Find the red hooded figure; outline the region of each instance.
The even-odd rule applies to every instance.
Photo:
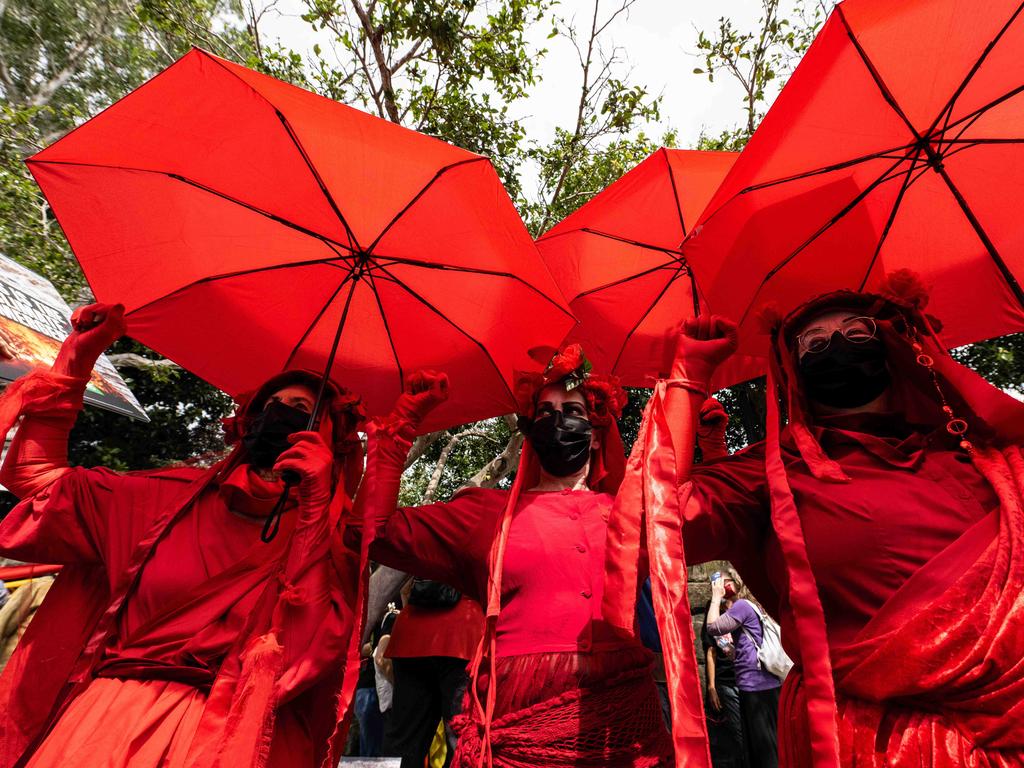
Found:
[[[735,326],[717,317],[688,323],[680,340],[674,380],[660,383],[643,428],[656,439],[647,447],[675,457],[675,473],[645,473],[648,493],[658,493],[681,519],[686,563],[730,559],[769,610],[781,618],[783,643],[796,665],[783,684],[779,714],[779,764],[786,766],[976,766],[980,768],[1024,765],[1024,501],[1023,406],[951,359],[935,334],[936,321],[925,314],[926,294],[913,274],[897,273],[876,293],[840,292],[822,296],[771,325],[773,355],[769,374],[767,439],[734,455],[690,469],[689,445],[712,370],[735,346]],[[680,703],[691,703],[692,687],[677,679]],[[664,548],[650,553],[653,562],[667,553]]]
[[[448,503],[396,509],[398,482],[415,426],[428,410],[446,397],[444,375],[421,374],[401,398],[391,419],[371,425],[366,479],[356,502],[376,538],[370,549],[373,560],[457,587],[486,607],[485,636],[472,664],[468,705],[456,723],[460,738],[453,764],[464,768],[478,766],[663,766],[671,751],[651,673],[652,656],[634,639],[613,631],[602,619],[607,531],[615,493],[623,476],[625,458],[616,423],[627,397],[615,378],[592,375],[578,345],[557,354],[545,374],[519,376],[520,424],[527,437],[512,489],[465,488]]]
[[[73,330],[50,371],[39,370],[11,386],[0,400],[0,428],[23,417],[0,474],[3,484],[23,500],[0,524],[0,553],[25,561],[62,563],[64,568],[0,679],[0,766],[157,766],[175,768],[246,766],[311,766],[325,761],[342,712],[338,712],[346,654],[354,628],[359,560],[340,545],[339,518],[350,505],[346,490],[359,480],[363,454],[355,431],[362,419],[358,399],[329,382],[319,431],[304,431],[320,384],[319,376],[300,371],[285,372],[262,385],[225,424],[231,454],[210,468],[182,467],[127,473],[68,466],[67,444],[95,358],[124,331],[121,307],[94,304],[75,312]],[[278,521],[267,522],[285,486],[279,475],[286,470],[298,479]],[[260,535],[276,523],[280,530],[267,544]]]

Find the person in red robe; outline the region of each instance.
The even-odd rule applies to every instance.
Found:
[[[687,563],[728,558],[781,623],[784,645],[797,664],[783,686],[779,716],[780,764],[787,766],[949,767],[996,768],[1024,765],[1024,475],[1024,407],[950,359],[924,310],[928,297],[914,274],[896,273],[878,293],[837,292],[816,299],[782,319],[769,319],[772,343],[766,440],[733,455],[690,469],[688,448],[713,370],[735,347],[735,325],[714,316],[686,323],[671,380],[660,384],[645,419],[648,492],[660,493],[681,520],[685,552],[652,551],[652,561],[671,555]],[[658,446],[676,466],[650,464]],[[781,429],[776,391],[783,395],[788,421]]]
[[[357,398],[329,383],[319,431],[305,431],[320,383],[319,376],[294,370],[273,378],[246,400],[226,426],[232,453],[208,469],[188,466],[128,473],[68,466],[67,443],[92,366],[103,350],[124,332],[122,307],[99,304],[75,311],[72,330],[51,370],[39,370],[13,384],[0,400],[0,428],[23,417],[0,474],[0,481],[22,500],[0,525],[0,554],[24,561],[63,563],[64,569],[0,679],[0,766],[185,768],[226,766],[310,766],[325,763],[344,711],[338,712],[346,654],[353,634],[358,560],[340,544],[339,517],[349,503],[345,486],[358,480],[362,462],[355,431],[361,417]],[[261,535],[285,487],[284,470],[298,478],[272,538]]]
[[[615,491],[623,475],[625,457],[615,420],[627,399],[616,379],[590,374],[578,344],[556,356],[545,374],[520,376],[517,390],[526,441],[513,489],[465,488],[449,502],[397,509],[398,483],[414,430],[426,413],[447,395],[444,375],[422,373],[398,402],[393,417],[370,425],[366,477],[356,502],[366,528],[376,537],[369,551],[375,561],[449,584],[486,606],[485,636],[471,664],[470,702],[456,722],[459,741],[453,764],[458,768],[482,765],[502,768],[592,766],[642,767],[667,765],[671,749],[651,671],[652,656],[635,638],[622,636],[605,625],[601,615],[607,528]]]

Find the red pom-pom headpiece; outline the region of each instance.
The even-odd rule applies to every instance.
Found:
[[[586,400],[589,420],[596,426],[605,427],[620,417],[628,399],[628,395],[621,385],[618,377],[592,373],[592,367],[579,344],[571,344],[555,354],[544,373],[517,373],[515,381],[515,392],[520,416],[532,418],[536,405],[537,394],[546,386],[561,383],[567,391],[579,390]]]

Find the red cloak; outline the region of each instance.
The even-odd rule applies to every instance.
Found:
[[[160,710],[162,700],[180,700],[182,686],[201,693],[186,744],[174,746],[183,765],[200,766],[318,764],[326,759],[343,712],[338,711],[344,659],[355,625],[359,561],[340,544],[339,523],[349,501],[340,485],[326,515],[299,528],[295,514],[286,514],[281,533],[268,545],[258,541],[259,526],[231,516],[219,489],[239,465],[236,453],[208,470],[188,467],[128,474],[66,466],[67,435],[81,404],[82,380],[38,371],[4,396],[0,416],[27,415],[11,449],[20,458],[4,475],[5,484],[25,499],[0,524],[0,551],[21,560],[58,562],[65,566],[0,679],[0,767],[24,764],[47,736],[74,739],[62,729],[61,715],[75,707],[78,696],[97,707],[95,685],[110,688],[106,681],[129,682],[163,686],[152,702],[140,695],[126,705],[104,702],[125,732]],[[147,748],[129,744],[123,757],[146,763]],[[106,721],[107,745],[113,745],[119,728]]]

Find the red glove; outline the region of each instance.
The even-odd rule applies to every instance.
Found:
[[[448,378],[446,374],[428,370],[414,372],[407,381],[405,391],[397,400],[392,415],[408,422],[415,427],[419,425],[428,414],[448,399]]]
[[[729,418],[721,403],[716,398],[707,398],[700,409],[697,431],[697,441],[702,451],[704,462],[729,455],[725,437]]]
[[[332,496],[334,455],[319,432],[303,431],[291,434],[288,439],[293,446],[280,455],[273,469],[279,472],[290,470],[299,475],[298,494],[300,519],[314,518],[326,511]]]
[[[125,333],[124,306],[120,304],[93,303],[76,309],[71,318],[72,331],[64,342],[53,366],[54,372],[81,378],[88,378],[97,359],[110,345]]]
[[[688,381],[701,391],[708,393],[712,376],[717,367],[736,350],[738,344],[737,325],[730,320],[718,315],[710,315],[686,320],[682,325],[676,344],[675,358],[671,374],[672,378]]]

